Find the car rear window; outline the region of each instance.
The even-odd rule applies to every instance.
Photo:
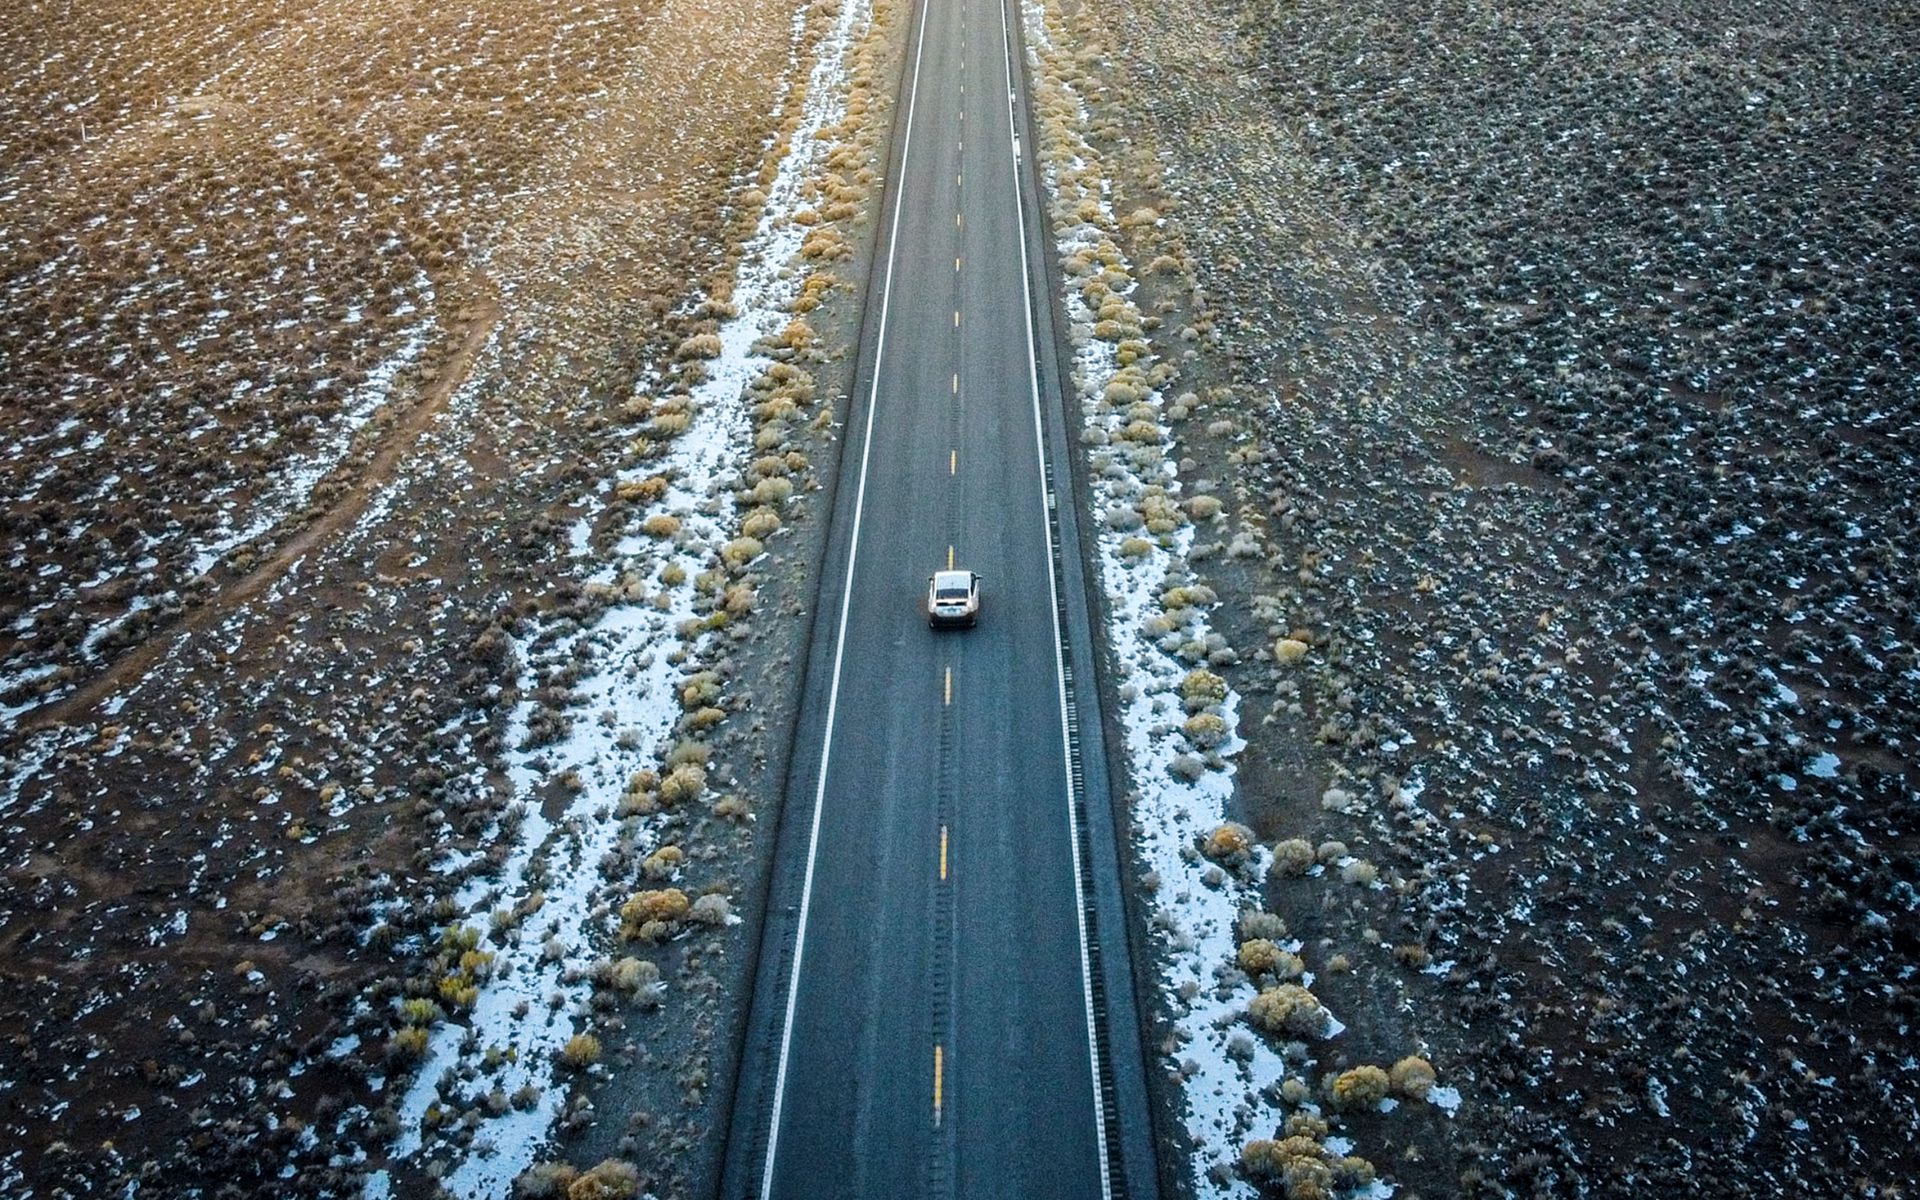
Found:
[[[968,591],[963,587],[942,587],[935,592],[938,599],[965,599]]]

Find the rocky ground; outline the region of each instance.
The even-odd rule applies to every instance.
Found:
[[[1260,859],[1224,835],[1193,850],[1264,871],[1267,917],[1244,923],[1238,960],[1219,963],[1221,991],[1299,973],[1347,1029],[1316,1047],[1281,1046],[1302,1076],[1251,1094],[1236,1116],[1245,1157],[1213,1167],[1209,1187],[1300,1196],[1358,1178],[1327,1173],[1321,1121],[1407,1195],[1649,1195],[1705,1186],[1727,1195],[1897,1194],[1918,1175],[1920,1080],[1913,1053],[1916,881],[1915,435],[1920,411],[1920,218],[1910,193],[1920,129],[1920,23],[1894,4],[1331,4],[1229,7],[1121,2],[1072,9],[1090,133],[1111,173],[1113,237],[1136,264],[1152,352],[1178,368],[1148,405],[1169,422],[1186,491],[1226,501],[1197,510],[1190,569],[1218,598],[1207,619],[1235,653],[1206,658],[1239,695],[1236,816],[1272,854]],[[1417,1054],[1464,1097],[1454,1115],[1372,1101],[1368,1079],[1338,1072]],[[1193,1068],[1175,1010],[1166,1014],[1170,1107]],[[1271,1006],[1247,1014],[1264,1035],[1289,1039]],[[1275,962],[1272,943],[1290,938],[1304,963]]]
[[[813,456],[831,449],[840,339],[858,311],[847,273],[885,105],[884,33],[833,80],[842,106],[780,224],[806,236],[783,306],[776,337],[723,347],[737,271],[797,126],[814,52],[842,6],[594,0],[579,4],[181,3],[25,7],[0,19],[0,43],[19,67],[0,88],[0,360],[5,376],[0,613],[0,882],[0,1190],[12,1194],[346,1194],[398,1144],[394,1190],[418,1195],[485,1150],[491,1122],[557,1117],[535,1190],[605,1157],[608,1188],[698,1193],[724,1108],[726,1045],[753,940],[731,908],[752,902],[769,844],[755,815],[779,793],[794,618],[811,597]],[[771,364],[742,397],[738,461],[697,480],[672,475],[682,437],[704,431],[701,383],[734,360]],[[483,1016],[534,1025],[589,1033],[528,1069],[517,1033],[480,1046]],[[604,736],[611,792],[562,757],[582,729]],[[587,708],[618,673],[664,682],[627,712]],[[656,626],[659,659],[604,661],[618,629]],[[562,929],[568,863],[591,874],[598,907]],[[446,1052],[454,1063],[414,1113],[416,1072]],[[538,1005],[497,1002],[553,976]]]

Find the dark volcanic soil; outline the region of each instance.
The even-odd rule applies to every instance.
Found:
[[[1181,388],[1231,387],[1182,429],[1183,475],[1228,482],[1265,561],[1219,556],[1199,567],[1224,600],[1213,619],[1250,663],[1227,673],[1248,698],[1241,815],[1265,838],[1338,839],[1382,868],[1384,892],[1323,879],[1273,880],[1270,899],[1309,945],[1354,963],[1316,983],[1366,1059],[1419,1044],[1466,1100],[1451,1124],[1385,1116],[1354,1123],[1357,1151],[1424,1195],[1889,1194],[1919,1176],[1920,1072],[1912,1053],[1920,870],[1920,676],[1914,611],[1920,412],[1920,20],[1898,4],[1306,3],[1218,10],[1124,1],[1087,12],[1111,89],[1094,114],[1130,174],[1121,203],[1171,200],[1192,255],[1195,295],[1167,287],[1168,319],[1203,335]],[[1275,663],[1270,639],[1297,632],[1312,648],[1296,666]]]

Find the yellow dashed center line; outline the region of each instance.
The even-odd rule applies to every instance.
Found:
[[[950,476],[957,474],[957,450],[950,450]]]
[[[956,372],[952,377],[952,392],[957,395],[958,389],[958,378]]]
[[[934,1050],[933,1114],[936,1127],[940,1124],[942,1115],[944,1054],[942,1045],[936,1043]]]
[[[948,828],[944,823],[941,827],[940,842],[940,879],[944,881],[948,876]]]
[[[960,324],[960,314],[958,310],[955,310],[953,317],[954,326],[957,328]]]
[[[947,569],[951,570],[954,568],[955,554],[954,548],[950,544],[947,559]]]
[[[956,256],[955,263],[955,269],[957,273],[961,270],[961,261],[960,257]]]
[[[944,695],[943,704],[950,706],[953,692],[952,671],[950,666],[945,669]]]

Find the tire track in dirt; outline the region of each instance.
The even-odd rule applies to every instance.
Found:
[[[330,508],[292,536],[261,563],[230,583],[178,622],[157,632],[71,695],[21,719],[19,732],[29,733],[59,725],[69,725],[104,702],[129,681],[143,679],[171,648],[207,629],[260,594],[302,558],[334,538],[361,516],[373,494],[393,478],[395,471],[470,372],[477,357],[499,324],[503,311],[496,291],[488,281],[478,280],[483,292],[445,365],[406,414],[400,418],[362,472]]]

